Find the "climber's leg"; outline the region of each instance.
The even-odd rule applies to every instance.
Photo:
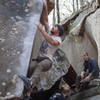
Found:
[[[52,61],[48,59],[45,59],[43,60],[38,64],[36,69],[33,74],[31,78],[31,82],[33,89],[34,87],[39,81],[39,79],[41,72],[45,72],[49,70],[50,69],[52,65]]]
[[[29,67],[28,73],[28,77],[32,76],[32,74],[35,70],[38,63],[38,61],[36,60],[33,61],[32,59],[30,66]]]
[[[30,79],[30,83],[32,86],[33,89],[36,85],[37,83],[38,85],[39,79],[41,72],[45,72],[49,70],[51,68],[52,64],[51,60],[47,59],[44,59],[44,60],[40,62],[37,66],[37,67],[32,76]],[[31,91],[28,91],[27,94],[29,97],[31,95]]]
[[[33,89],[39,81],[39,79],[41,72],[45,72],[49,70],[50,69],[52,65],[52,61],[48,59],[45,59],[41,61],[39,62],[41,63],[37,64],[37,67],[32,76],[30,79],[22,75],[19,75],[19,79],[20,77],[23,81],[27,90],[27,96],[30,96],[31,94],[32,87]]]

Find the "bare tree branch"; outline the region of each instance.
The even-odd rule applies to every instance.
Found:
[[[79,9],[78,0],[76,0],[77,8],[77,12]]]
[[[50,13],[54,7],[55,3],[54,5],[54,2],[49,1],[51,0],[47,0],[48,9],[48,13]]]
[[[55,13],[55,7],[54,5],[53,17],[53,26],[54,26],[56,22]],[[54,0],[55,2],[56,5],[56,0]]]
[[[57,0],[56,5],[57,9],[57,13],[58,23],[60,23],[60,16],[59,5],[59,0]]]
[[[75,0],[73,0],[73,14],[75,11],[75,3],[74,5]]]

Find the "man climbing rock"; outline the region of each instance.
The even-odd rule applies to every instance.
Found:
[[[97,61],[93,58],[91,58],[89,57],[87,52],[86,51],[83,55],[84,62],[83,66],[84,64],[84,69],[81,74],[81,76],[78,76],[76,79],[76,88],[75,89],[78,93],[78,91],[83,89],[87,86],[89,82],[95,78],[98,78],[99,74],[99,67]]]
[[[62,26],[61,25],[57,25],[53,26],[52,31],[51,29],[51,34],[48,34],[43,28],[41,23],[38,23],[36,24],[38,28],[39,29],[41,34],[43,35],[45,39],[42,43],[40,48],[39,55],[37,59],[38,65],[37,63],[36,69],[32,75],[30,79],[23,76],[24,75],[19,75],[19,76],[24,82],[26,89],[28,90],[27,94],[29,97],[31,93],[31,89],[35,87],[37,83],[38,78],[39,79],[41,72],[45,72],[49,70],[51,68],[52,64],[52,58],[54,53],[62,41],[60,36],[62,36],[64,32],[64,30]]]
[[[70,91],[70,86],[66,84],[62,86],[60,92],[59,93],[55,93],[54,95],[49,98],[49,100],[67,100],[65,98],[69,96],[70,96],[71,90]]]

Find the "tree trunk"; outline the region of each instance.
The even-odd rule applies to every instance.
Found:
[[[99,6],[100,8],[100,0],[98,0]]]
[[[54,2],[49,1],[51,0],[45,0],[47,1],[48,9],[48,13],[50,13],[53,9],[55,4],[54,3]]]
[[[80,6],[82,10],[83,7],[83,0],[80,0]]]
[[[75,12],[75,8],[74,1],[76,0],[73,0],[73,13]]]
[[[58,23],[60,23],[60,16],[59,5],[59,0],[57,0],[56,5],[57,9],[57,13]]]
[[[53,17],[53,26],[54,26],[56,22],[55,13],[55,7],[54,5]],[[55,0],[55,4],[56,4],[56,0]]]
[[[77,10],[77,12],[79,8],[78,7],[78,0],[76,0]]]

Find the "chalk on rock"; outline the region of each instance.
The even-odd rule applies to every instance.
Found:
[[[11,69],[7,69],[7,73],[11,73]]]
[[[13,77],[12,82],[14,85],[16,82],[16,78],[17,80],[18,76],[16,73]]]
[[[2,82],[2,86],[6,86],[6,83],[4,82]]]
[[[8,96],[11,95],[10,91],[9,93],[8,91],[6,95]]]
[[[20,51],[17,51],[17,54],[20,54]]]

